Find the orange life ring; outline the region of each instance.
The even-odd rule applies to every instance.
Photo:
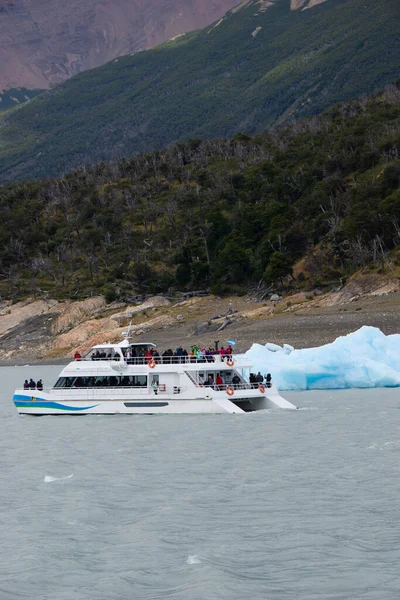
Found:
[[[232,359],[228,359],[226,362],[227,365],[231,367],[235,366],[234,365],[234,361]]]
[[[260,384],[258,387],[258,388],[262,394],[263,393],[265,392],[265,388],[264,385]]]
[[[155,368],[156,364],[155,360],[153,359],[155,358],[151,358],[148,362],[149,369],[150,367],[151,369]]]
[[[232,396],[234,394],[234,390],[233,387],[228,385],[226,388],[226,393],[230,396]]]

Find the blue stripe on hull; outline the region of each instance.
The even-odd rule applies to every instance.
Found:
[[[58,403],[52,402],[48,402],[39,399],[35,401],[19,401],[14,400],[15,406],[18,408],[26,408],[55,409],[75,412],[79,412],[96,408],[98,404],[90,406],[82,407],[77,407],[69,406]]]
[[[14,402],[17,401],[23,401],[28,402],[32,401],[43,402],[47,402],[47,399],[38,396],[34,394],[28,394],[24,395],[20,394],[14,394],[13,398]],[[31,399],[34,398],[34,400]]]
[[[18,408],[33,409],[37,410],[39,409],[44,411],[49,410],[54,410],[77,413],[85,412],[98,407],[102,405],[102,402],[94,405],[81,407],[67,405],[60,403],[46,400],[46,399],[34,395],[30,396],[30,395],[15,394],[13,398],[15,406]],[[119,402],[123,402],[124,406],[128,408],[160,408],[169,406],[169,402],[163,401],[124,401],[120,400]]]

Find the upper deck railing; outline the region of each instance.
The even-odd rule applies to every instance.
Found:
[[[203,364],[224,363],[232,367],[234,366],[236,359],[231,355],[224,355],[216,354],[214,355],[205,355],[202,357],[185,355],[173,356],[129,357],[122,357],[118,355],[102,357],[88,356],[75,360],[89,361],[124,362],[129,365],[149,365],[147,366],[164,365],[193,364]]]

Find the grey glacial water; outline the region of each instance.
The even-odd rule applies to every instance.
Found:
[[[18,599],[41,600],[279,600],[396,600],[400,593],[399,465],[400,451],[400,390],[356,390],[285,394],[303,409],[296,411],[274,411],[247,415],[193,416],[144,416],[18,417],[11,400],[14,387],[30,376],[52,384],[61,367],[1,368],[0,505],[0,600]]]

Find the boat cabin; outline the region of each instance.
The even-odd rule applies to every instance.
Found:
[[[115,344],[107,343],[94,346],[83,358],[83,360],[89,360],[93,361],[102,360],[118,360],[125,361],[129,363],[131,359],[141,359],[145,359],[148,354],[148,352],[154,350],[156,346],[152,343],[132,343],[125,339],[123,342]],[[131,362],[134,364],[135,360]]]

